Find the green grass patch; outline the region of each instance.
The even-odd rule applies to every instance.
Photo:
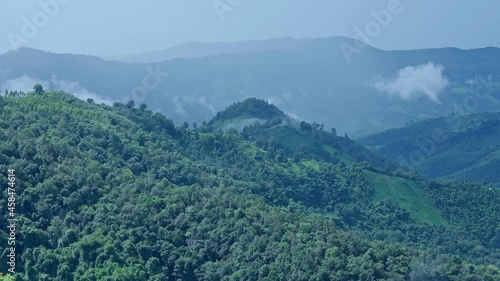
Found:
[[[246,151],[251,155],[254,157],[258,156],[264,156],[267,152],[263,149],[258,147],[254,144],[250,142],[246,141],[243,141],[243,146]]]
[[[373,200],[378,201],[388,200],[398,205],[408,211],[411,217],[415,219],[417,222],[426,223],[437,225],[443,225],[447,227],[448,223],[442,216],[425,194],[421,186],[417,182],[407,179],[392,176],[384,175],[369,171],[364,171],[364,172],[368,179],[374,186]]]
[[[318,162],[313,160],[303,160],[298,162],[294,162],[290,161],[289,164],[290,164],[291,172],[297,174],[302,174],[308,170],[311,169],[315,169],[313,170],[319,171],[322,164]]]
[[[331,147],[327,145],[322,145],[322,149],[330,155],[336,157],[340,160],[344,162],[345,164],[349,165],[358,161],[353,157],[345,153]]]
[[[291,149],[292,151],[297,152],[301,151],[302,147],[306,147],[310,145],[309,141],[301,132],[294,128],[287,126],[278,126],[278,127],[271,129],[272,138]]]

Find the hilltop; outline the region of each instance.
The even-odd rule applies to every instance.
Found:
[[[306,155],[315,159],[335,163],[343,162],[349,164],[366,161],[380,168],[396,168],[396,165],[377,156],[355,142],[346,135],[338,136],[335,128],[326,129],[324,125],[315,122],[310,123],[292,118],[275,106],[266,101],[255,98],[250,98],[236,103],[217,113],[215,117],[209,121],[205,128],[199,128],[203,131],[236,130],[247,140],[260,143],[272,143],[279,148],[283,157],[291,157],[295,155]]]
[[[236,129],[240,131],[247,125],[253,125],[257,122],[264,124],[280,124],[283,122],[290,122],[291,120],[287,115],[275,106],[266,101],[255,98],[248,98],[242,102],[238,102],[229,106],[222,111],[218,112],[214,118],[212,118],[208,124],[212,129],[216,130],[220,129],[224,130],[231,129]]]

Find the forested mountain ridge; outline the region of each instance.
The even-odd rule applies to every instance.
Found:
[[[485,113],[460,116],[456,115],[419,122],[402,128],[389,130],[357,140],[362,144],[370,148],[380,156],[402,164],[408,168],[415,169],[425,177],[477,181],[486,181],[500,186],[500,113]]]
[[[386,51],[367,46],[347,58],[341,47],[346,45],[357,46],[354,40],[342,37],[329,38],[264,40],[258,44],[261,51],[238,53],[226,52],[216,56],[186,59],[175,59],[145,63],[127,63],[104,60],[96,57],[66,54],[54,54],[26,48],[0,55],[0,90],[24,90],[19,88],[28,85],[28,91],[34,83],[42,83],[47,88],[77,92],[67,84],[78,86],[102,99],[125,103],[130,99],[146,103],[154,110],[162,113],[177,123],[209,120],[214,115],[233,103],[253,96],[271,101],[288,114],[309,122],[315,121],[337,129],[342,134],[347,133],[354,138],[393,128],[403,126],[408,122],[437,117],[472,99],[476,105],[473,112],[491,112],[500,111],[500,92],[498,86],[500,75],[500,48],[488,48],[465,50],[450,48],[401,51]],[[390,93],[376,87],[377,82],[388,85],[399,86],[397,79],[402,72],[416,83]],[[230,49],[231,43],[216,45],[221,50]],[[438,81],[440,86],[426,85],[428,81]],[[428,98],[421,90],[431,89]],[[401,91],[409,96],[398,96]],[[144,80],[149,83],[144,87]]]
[[[239,131],[244,138],[250,141],[260,143],[272,143],[279,151],[280,157],[296,157],[307,156],[317,160],[335,163],[342,161],[347,164],[366,161],[380,168],[397,170],[396,164],[379,157],[349,138],[346,133],[343,137],[338,136],[335,128],[326,129],[324,125],[315,122],[311,123],[294,119],[269,102],[255,98],[250,98],[241,102],[237,102],[220,112],[203,127],[199,130],[212,132],[220,130],[229,130],[233,129]]]
[[[16,274],[19,280],[386,280],[497,280],[499,255],[498,190],[483,186],[458,182],[422,182],[403,172],[381,170],[368,163],[347,164],[343,161],[326,161],[306,152],[296,155],[272,141],[264,142],[258,128],[253,128],[255,133],[207,131],[202,128],[190,130],[184,126],[176,126],[164,116],[132,102],[107,106],[81,101],[65,93],[39,91],[33,94],[9,93],[0,98],[0,170],[15,169],[17,180],[17,209],[19,229],[17,251],[20,255]],[[430,217],[410,208],[411,199],[402,193],[421,194]],[[6,241],[6,220],[6,213],[0,224],[1,241]],[[5,190],[0,200],[0,209],[7,210],[7,195]]]

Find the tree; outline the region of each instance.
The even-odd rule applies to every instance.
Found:
[[[133,100],[131,100],[127,103],[127,107],[130,109],[134,108],[135,106],[135,104]]]
[[[89,98],[88,97],[87,102],[90,104],[94,104],[95,103],[93,99]]]
[[[312,131],[313,128],[312,125],[304,121],[301,121],[300,124],[300,130],[303,131]]]
[[[35,93],[41,95],[39,94],[43,94],[44,93],[43,86],[39,84],[36,84],[33,89],[34,89]]]
[[[334,129],[332,126],[331,131],[334,135],[337,135],[337,131],[335,127]]]

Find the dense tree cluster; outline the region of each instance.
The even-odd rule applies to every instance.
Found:
[[[226,109],[224,111],[218,112],[216,116],[208,124],[212,124],[218,121],[234,119],[235,118],[256,118],[269,120],[276,119],[280,119],[285,117],[285,114],[275,106],[265,101],[254,98],[250,98],[242,102],[238,102],[230,106]]]
[[[381,169],[362,163],[347,164],[342,161],[330,161],[306,150],[295,151],[276,141],[264,139],[259,128],[251,139],[233,131],[212,133],[176,126],[162,114],[154,114],[144,105],[114,103],[112,107],[81,101],[65,93],[47,91],[42,94],[0,96],[0,171],[15,168],[18,181],[16,202],[19,228],[17,250],[20,255],[15,280],[132,280],[136,281],[169,280],[498,280],[498,223],[494,219],[499,211],[498,190],[480,192],[464,183],[428,183],[424,189],[451,225],[437,226],[419,222],[400,206],[388,201],[373,201],[373,186],[363,172],[368,166],[381,173]],[[6,215],[4,211],[0,223],[0,241],[6,245]],[[0,209],[7,210],[7,193],[1,192]],[[326,145],[337,140],[321,134],[317,136]],[[464,198],[469,198],[466,210],[457,210]],[[355,144],[349,144],[352,156],[357,154]],[[352,141],[341,138],[346,143],[338,145],[341,150]],[[6,273],[6,262],[1,262],[0,271]]]

